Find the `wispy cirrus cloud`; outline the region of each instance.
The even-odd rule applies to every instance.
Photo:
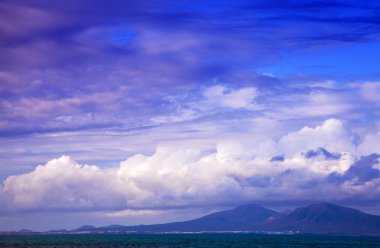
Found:
[[[227,87],[220,85],[215,85],[202,89],[201,92],[194,92],[194,94],[190,94],[170,97],[166,100],[172,107],[174,113],[165,116],[157,116],[152,118],[152,121],[158,123],[168,123],[188,121],[220,113],[241,110],[254,111],[260,109],[260,106],[254,101],[258,94],[256,87],[247,87],[235,89],[228,89]]]
[[[166,107],[164,99],[173,96],[189,94],[214,85],[216,78],[221,85],[227,85],[226,90],[241,90],[245,88],[257,88],[258,91],[288,92],[291,80],[267,76],[254,71],[261,66],[276,63],[283,59],[282,50],[287,49],[295,54],[305,49],[318,51],[324,48],[347,42],[360,42],[364,39],[376,41],[377,13],[370,10],[378,7],[373,3],[358,4],[354,2],[320,2],[313,4],[307,2],[282,4],[271,2],[210,2],[204,5],[168,2],[164,4],[153,1],[144,3],[115,1],[105,7],[103,3],[85,1],[81,3],[70,1],[63,5],[43,1],[31,2],[5,1],[1,11],[8,21],[3,23],[1,27],[3,41],[0,46],[2,56],[0,60],[1,96],[6,103],[22,112],[28,113],[28,108],[22,103],[30,99],[35,99],[34,109],[42,109],[47,101],[61,102],[86,95],[96,97],[105,92],[122,92],[122,96],[106,104],[94,104],[95,109],[80,107],[77,114],[99,116],[110,121],[105,125],[109,128],[125,125],[142,126],[151,125],[150,120],[156,116],[170,116],[172,109]],[[93,119],[75,128],[77,122],[53,123],[54,128],[30,114],[20,116],[14,120],[5,115],[2,120],[2,133],[26,134],[40,131],[44,132],[91,128]],[[322,105],[314,111],[298,110],[304,112],[325,114],[329,109],[333,115],[341,109],[348,111],[348,105],[336,106],[335,111]],[[223,93],[224,103],[219,101],[219,107],[243,104],[245,100],[251,93],[241,98],[239,104],[236,100],[228,103],[228,93]],[[177,116],[177,121],[191,118],[195,115],[192,110],[182,109],[182,115]],[[49,123],[60,120],[60,113],[50,112]],[[127,109],[138,109],[139,118],[128,118],[131,114]],[[118,106],[112,113],[100,105]],[[17,122],[23,122],[16,133],[12,128]],[[312,33],[309,28],[310,24],[314,27]],[[338,18],[336,12],[344,13]],[[93,128],[99,128],[98,123]]]

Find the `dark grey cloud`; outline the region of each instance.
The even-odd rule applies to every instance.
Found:
[[[363,185],[371,180],[380,178],[380,170],[376,169],[374,166],[378,165],[380,156],[379,154],[370,154],[372,155],[363,156],[357,161],[353,164],[350,167],[343,175],[335,174],[331,174],[328,178],[328,182],[335,182],[342,183],[346,181],[352,181],[356,185]]]
[[[309,158],[313,158],[316,157],[321,156],[326,159],[329,160],[329,159],[336,160],[340,159],[341,155],[338,153],[331,153],[325,149],[320,147],[321,148],[319,148],[315,150],[310,150],[304,153],[304,156],[309,159]]]

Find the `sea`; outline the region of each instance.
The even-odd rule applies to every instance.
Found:
[[[200,248],[249,247],[266,248],[297,248],[310,247],[314,248],[319,247],[343,248],[354,247],[366,247],[364,248],[380,247],[380,237],[362,237],[340,236],[310,235],[284,235],[244,233],[194,234],[187,234],[63,234],[55,235],[51,234],[47,235],[4,235],[0,236],[0,247],[47,247],[45,248],[92,247],[96,248],[105,247],[114,247],[143,248],[174,247],[179,248],[183,247]]]

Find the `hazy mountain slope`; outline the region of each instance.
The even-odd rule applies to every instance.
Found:
[[[95,228],[91,226],[85,226],[72,231],[105,232],[124,232],[128,231],[147,232],[188,232],[211,231],[275,231],[288,232],[313,233],[321,233],[342,234],[347,235],[351,234],[358,235],[380,235],[380,216],[372,215],[353,209],[327,203],[320,203],[298,208],[292,211],[280,213],[253,204],[241,206],[231,210],[227,210],[213,213],[197,219],[186,221],[152,225],[126,226],[115,225],[103,227]]]
[[[281,213],[274,216],[268,220],[265,228],[266,230],[281,231],[297,231],[311,233],[326,233],[349,234],[363,234],[380,235],[380,216],[371,215],[357,210],[336,205],[327,203],[321,203],[295,209],[296,210],[286,213]]]

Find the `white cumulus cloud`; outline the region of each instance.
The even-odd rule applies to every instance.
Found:
[[[322,200],[341,199],[348,197],[355,197],[355,191],[374,199],[380,196],[380,192],[366,192],[379,186],[378,180],[372,179],[360,185],[343,176],[358,158],[350,133],[344,127],[341,121],[333,118],[313,128],[307,127],[284,136],[277,141],[271,140],[255,143],[234,141],[219,143],[213,151],[180,147],[179,143],[177,147],[158,147],[152,155],[136,154],[121,162],[119,166],[104,169],[94,165],[80,165],[68,156],[64,156],[37,167],[32,172],[8,177],[4,182],[1,189],[2,208],[10,210],[46,209],[63,210],[94,210],[98,209],[121,210],[120,214],[132,214],[122,209],[151,209],[227,203],[248,200],[304,200],[317,198]],[[331,182],[326,179],[333,174],[337,179]]]
[[[286,154],[294,154],[302,150],[306,150],[313,149],[320,147],[326,148],[327,150],[335,152],[349,152],[353,153],[355,151],[355,147],[353,143],[353,138],[351,134],[345,129],[343,124],[341,120],[335,119],[328,119],[320,126],[313,128],[309,127],[305,127],[300,130],[296,132],[290,133],[281,138],[279,142],[279,150]]]

